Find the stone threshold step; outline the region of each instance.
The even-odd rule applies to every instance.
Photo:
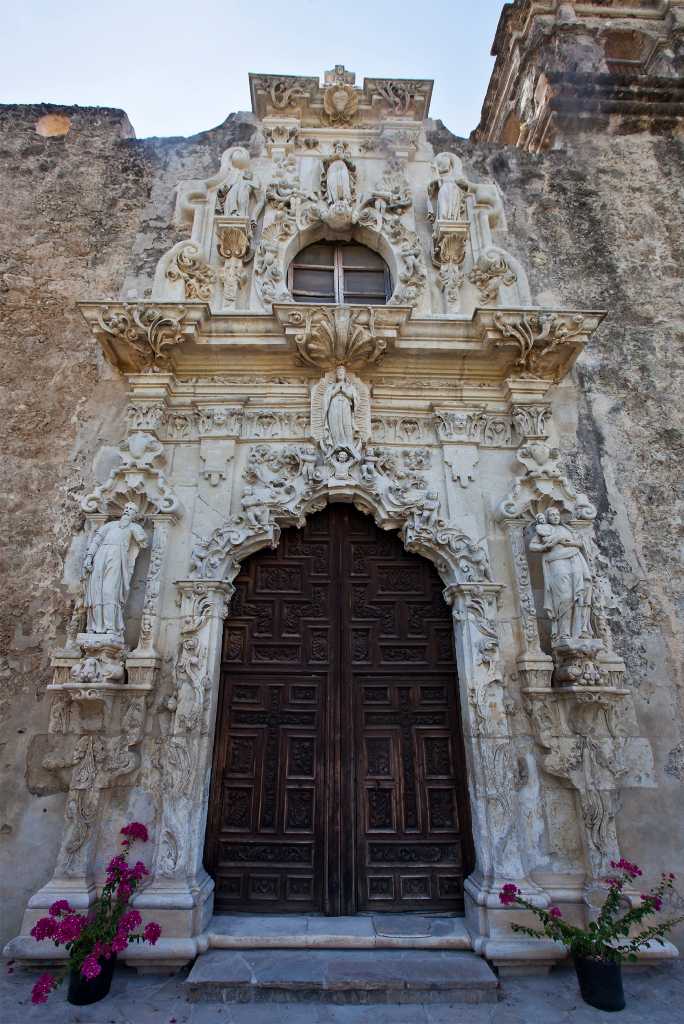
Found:
[[[498,979],[484,960],[470,952],[380,950],[366,951],[344,950],[246,950],[242,951],[212,950],[198,958],[184,984],[188,1001],[242,1003],[252,1002],[360,1004],[481,1003],[498,1001]]]
[[[471,940],[463,917],[430,916],[415,914],[380,914],[364,916],[330,917],[307,915],[227,915],[214,915],[208,926],[208,947],[216,949],[419,949],[471,950]]]

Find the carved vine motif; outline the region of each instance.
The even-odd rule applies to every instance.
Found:
[[[98,312],[98,323],[101,330],[111,337],[125,341],[134,351],[143,366],[152,363],[160,367],[165,365],[168,349],[184,342],[183,326],[185,311],[182,307],[170,310],[124,303],[119,311],[113,311],[106,307]]]
[[[541,371],[544,358],[557,348],[567,344],[584,332],[584,318],[578,315],[571,318],[560,317],[553,313],[538,313],[524,314],[514,320],[507,319],[504,314],[498,313],[494,315],[494,323],[505,338],[512,338],[518,346],[519,353],[515,363],[523,376],[536,376]],[[497,342],[498,347],[505,342]]]
[[[215,271],[208,265],[201,255],[199,247],[194,242],[189,242],[176,252],[174,263],[167,269],[166,276],[171,281],[183,281],[186,300],[194,300],[209,301],[216,279]]]
[[[259,77],[253,79],[253,88],[267,91],[272,107],[277,110],[285,110],[295,106],[295,101],[307,96],[307,92],[303,85],[302,79],[294,76],[281,78]]]
[[[478,288],[481,302],[486,305],[494,305],[497,301],[501,286],[512,286],[517,280],[517,275],[509,266],[504,257],[495,250],[491,250],[481,255],[468,275],[468,280]]]
[[[422,245],[416,232],[409,230],[402,224],[395,220],[393,229],[388,226],[388,231],[398,249],[398,257],[400,261],[399,280],[394,293],[389,301],[388,305],[402,305],[415,306],[418,302],[427,282],[427,272],[425,266]]]
[[[419,81],[403,80],[374,80],[373,89],[389,106],[394,115],[407,115],[417,96],[423,94],[425,89],[425,83]]]
[[[360,508],[381,511],[384,518],[399,527],[407,550],[424,553],[452,571],[457,579],[464,581],[490,580],[491,572],[485,549],[456,526],[439,517],[440,505],[438,493],[430,489],[427,477],[431,454],[428,448],[406,449],[400,452],[367,447],[343,460],[336,449],[332,454],[304,447],[262,445],[252,449],[244,476],[246,483],[241,502],[243,512],[194,545],[191,561],[191,575],[205,579],[222,579],[225,574],[234,576],[236,551],[259,535],[271,545],[278,543],[280,523],[303,524],[305,511],[314,511],[326,505],[329,487],[350,486]]]

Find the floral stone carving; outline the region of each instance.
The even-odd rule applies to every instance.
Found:
[[[144,515],[166,513],[173,514],[179,509],[178,500],[167,483],[160,466],[164,462],[163,446],[154,435],[141,431],[134,431],[119,445],[120,464],[113,470],[105,483],[99,486],[82,500],[81,507],[86,513],[107,513],[114,509],[122,509],[129,502],[135,504],[138,513]]]

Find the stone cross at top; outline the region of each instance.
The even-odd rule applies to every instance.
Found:
[[[324,82],[326,86],[331,85],[346,85],[353,86],[355,83],[355,73],[346,70],[345,65],[335,65],[333,69],[326,70],[324,74]]]

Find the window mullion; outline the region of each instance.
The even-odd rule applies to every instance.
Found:
[[[338,305],[344,302],[343,264],[342,257],[342,247],[336,244],[334,252],[335,256],[334,262],[335,264],[335,275],[334,279],[335,285],[335,300]]]

